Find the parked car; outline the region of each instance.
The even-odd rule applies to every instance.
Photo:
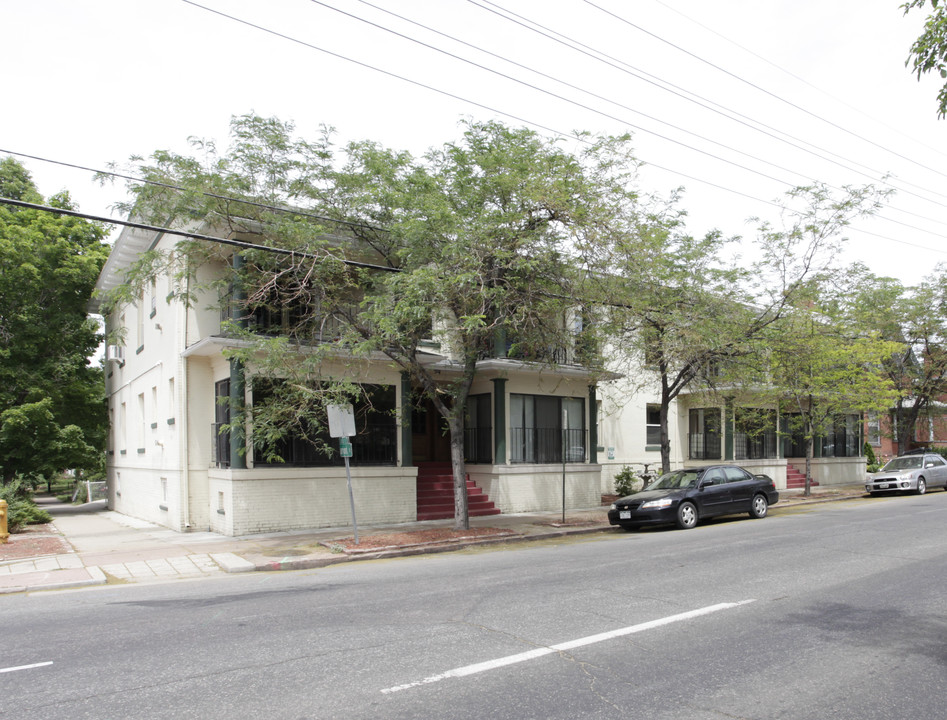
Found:
[[[923,495],[930,487],[941,487],[947,490],[947,461],[937,453],[920,452],[902,455],[892,459],[878,472],[869,474],[865,483],[866,491],[872,495],[884,492],[912,492]]]
[[[753,518],[765,518],[769,506],[778,502],[779,496],[772,479],[764,475],[755,475],[741,467],[733,465],[713,465],[705,467],[680,469],[663,475],[644,491],[618,499],[612,504],[608,514],[609,523],[630,530],[646,525],[675,524],[682,529],[693,528],[700,520],[716,516],[746,512]]]

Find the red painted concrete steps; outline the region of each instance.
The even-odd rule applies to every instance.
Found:
[[[417,492],[417,521],[447,519],[454,517],[454,495],[452,470],[449,463],[424,463],[418,465]],[[468,516],[472,517],[496,515],[502,513],[478,486],[467,477]]]

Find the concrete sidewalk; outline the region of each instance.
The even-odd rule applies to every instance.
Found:
[[[359,528],[359,545],[353,544],[351,526],[238,537],[229,537],[209,532],[180,533],[108,510],[104,500],[77,507],[60,503],[48,496],[37,496],[37,502],[54,516],[51,527],[11,536],[9,545],[0,545],[0,594],[115,584],[194,579],[241,572],[309,569],[355,560],[449,551],[477,545],[546,539],[576,534],[620,531],[607,525],[607,506],[568,511],[563,522],[562,512],[535,513],[471,518],[469,532],[452,533],[453,519]],[[864,497],[863,485],[813,489],[812,497],[806,498],[796,491],[783,491],[774,511],[790,506]]]

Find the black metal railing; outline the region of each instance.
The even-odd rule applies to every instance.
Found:
[[[565,451],[565,463],[581,463],[586,461],[586,431],[582,429],[563,430],[556,428],[512,428],[510,432],[511,438],[510,460],[514,463],[563,463],[563,451]]]
[[[465,428],[464,433],[464,441],[465,461],[471,463],[480,463],[487,464],[492,463],[493,459],[492,450],[492,428],[488,427],[476,427],[474,428]]]
[[[719,433],[692,433],[688,435],[689,458],[697,460],[721,459],[722,455],[721,448],[721,437]]]
[[[759,434],[751,435],[739,432],[734,434],[734,452],[735,458],[740,460],[761,459],[771,459],[777,457],[777,434],[774,430]]]
[[[230,468],[230,431],[221,432],[221,428],[225,423],[212,423],[211,454],[212,461],[215,467],[220,468]]]
[[[281,440],[271,449],[283,461],[267,459],[266,452],[258,450],[255,454],[255,466],[322,467],[340,466],[345,464],[338,451],[338,438],[321,437],[314,443],[300,437],[288,437]],[[350,438],[354,452],[349,464],[353,466],[376,466],[395,465],[397,461],[397,426],[392,423],[382,424],[370,424],[360,429],[358,434]],[[220,432],[221,423],[213,423],[212,428],[212,461],[217,468],[230,468],[230,432]]]
[[[856,457],[861,454],[861,450],[858,446],[858,433],[850,433],[844,430],[837,430],[831,435],[823,439],[822,454],[823,457]]]

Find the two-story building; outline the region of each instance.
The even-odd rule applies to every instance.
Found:
[[[187,304],[177,299],[169,276],[147,282],[135,301],[117,308],[106,317],[106,328],[113,340],[107,350],[107,397],[111,429],[108,451],[109,507],[179,531],[207,529],[229,535],[347,525],[351,520],[345,471],[339,455],[317,452],[311,444],[287,439],[280,446],[281,462],[271,462],[248,441],[253,432],[226,432],[234,402],[250,407],[266,387],[252,382],[253,367],[229,360],[225,352],[243,342],[227,332],[227,304],[207,295]],[[632,388],[615,373],[593,373],[565,349],[554,365],[509,357],[500,343],[498,351],[479,360],[468,404],[465,446],[471,515],[583,508],[599,506],[601,494],[611,492],[615,474],[626,465],[653,470],[660,468],[658,412],[655,396]],[[351,479],[359,524],[394,523],[453,516],[448,437],[433,405],[418,402],[408,377],[383,354],[354,363],[343,352],[322,362],[326,377],[352,377],[370,392],[370,407],[356,408],[360,426],[353,440]],[[752,432],[741,425],[741,407],[752,406],[752,397],[714,399],[697,389],[676,399],[669,415],[673,466],[731,460],[773,477],[781,489],[794,484],[802,448],[774,407],[762,432],[757,411]],[[823,484],[861,482],[864,472],[860,416],[841,417],[835,431],[818,445],[815,479]],[[125,271],[148,250],[169,250],[180,238],[148,230],[127,228],[120,234],[96,287],[103,294],[123,282]],[[446,380],[459,370],[449,352],[433,339],[424,350],[429,368]],[[191,281],[202,288],[213,275],[230,273],[233,249],[221,251],[219,262],[204,264]],[[258,329],[267,330],[267,320],[260,318]],[[322,324],[329,340],[333,325]]]

